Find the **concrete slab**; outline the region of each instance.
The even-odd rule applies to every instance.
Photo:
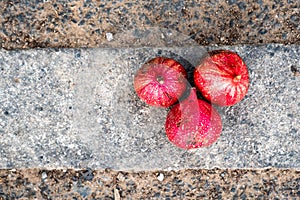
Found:
[[[237,105],[227,108],[218,108],[223,116],[223,132],[221,138],[212,147],[190,151],[181,150],[169,143],[164,132],[165,109],[152,108],[140,101],[134,92],[132,82],[134,73],[145,61],[154,56],[161,55],[183,58],[192,65],[196,64],[207,49],[199,46],[160,48],[153,48],[61,49],[18,50],[14,51],[0,50],[0,150],[0,168],[45,167],[89,167],[99,169],[110,168],[118,170],[140,170],[202,168],[262,168],[267,167],[300,169],[300,140],[299,136],[300,124],[300,74],[300,47],[296,45],[281,45],[271,44],[262,46],[232,46],[210,47],[208,49],[229,49],[237,52],[248,64],[251,80],[251,87],[245,99]]]

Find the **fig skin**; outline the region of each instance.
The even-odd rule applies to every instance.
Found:
[[[161,107],[168,107],[176,103],[185,91],[187,86],[187,74],[183,66],[178,62],[170,58],[162,57],[157,57],[146,62],[137,72],[134,78],[134,88],[137,94],[143,101],[152,106]]]
[[[214,109],[212,105],[203,100],[197,99],[196,90],[195,88],[192,88],[188,97],[184,100],[178,104],[174,105],[169,112],[167,116],[165,126],[166,134],[169,140],[175,145],[180,148],[185,149],[192,149],[209,146],[215,142],[220,136],[222,131],[222,120],[218,112]]]
[[[244,98],[248,91],[249,85],[249,76],[247,66],[239,55],[233,52],[226,50],[216,50],[208,53],[208,55],[202,59],[201,63],[197,66],[194,72],[194,82],[197,88],[207,100],[214,104],[221,106],[230,106],[235,104],[239,102]]]

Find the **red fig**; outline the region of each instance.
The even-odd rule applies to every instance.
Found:
[[[157,57],[145,63],[137,72],[134,78],[134,87],[137,94],[143,101],[150,105],[160,107],[168,107],[172,105],[177,102],[186,89],[187,81],[187,74],[183,66],[178,62],[172,59],[168,58],[161,57]]]
[[[213,108],[211,104],[197,98],[196,89],[192,88],[188,97],[184,100],[178,104],[174,105],[167,115],[165,126],[166,134],[170,141],[177,146],[184,149],[190,149],[209,146],[216,141],[219,137],[221,133],[222,129],[222,121],[220,116],[218,112]]]
[[[211,102],[218,105],[223,106],[230,106],[237,103],[242,100],[248,91],[249,83],[249,78],[247,66],[239,55],[233,52],[226,50],[217,50],[209,52],[207,56],[203,59],[199,66],[195,68],[194,75],[194,81],[196,86],[201,92],[204,97]]]

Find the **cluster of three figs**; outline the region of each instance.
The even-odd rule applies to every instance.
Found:
[[[217,140],[221,134],[222,130],[222,121],[220,115],[217,111],[211,104],[222,106],[231,106],[241,101],[247,93],[249,85],[249,78],[247,66],[242,59],[237,53],[226,50],[215,50],[209,52],[202,58],[200,63],[195,69],[193,73],[193,80],[196,87],[191,87],[187,79],[187,73],[184,67],[177,61],[173,59],[164,57],[159,57],[152,59],[144,64],[137,72],[134,78],[134,88],[138,96],[146,103],[153,106],[166,108],[172,106],[166,118],[165,127],[166,134],[169,140],[179,148],[190,149],[209,146]],[[202,95],[207,101],[202,100],[197,98],[196,90],[201,92]],[[185,95],[188,89],[189,95],[185,98],[181,98],[184,93]]]

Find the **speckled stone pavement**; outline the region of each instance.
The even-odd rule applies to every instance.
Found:
[[[239,54],[247,64],[250,76],[250,88],[244,99],[238,104],[228,107],[216,107],[222,116],[223,126],[222,134],[216,143],[207,148],[187,151],[176,148],[166,138],[164,127],[167,110],[149,106],[139,99],[133,88],[133,78],[136,71],[146,60],[161,55],[174,58],[185,65],[190,75],[201,57],[207,50],[221,48],[217,47],[204,48],[197,46],[191,47],[145,48],[43,49],[10,51],[0,50],[1,81],[0,104],[0,132],[3,136],[0,148],[0,168],[41,167],[89,167],[99,169],[136,170],[203,168],[261,168],[268,167],[300,169],[300,139],[298,135],[300,128],[300,89],[297,85],[300,77],[293,70],[299,71],[300,61],[298,57],[300,53],[300,46],[292,45],[269,44],[258,46],[221,46]]]
[[[130,2],[98,1],[94,0],[78,1],[59,0],[47,1],[30,1],[22,0],[16,1],[2,0],[0,4],[0,40],[1,48],[14,50],[15,49],[47,47],[122,47],[130,45],[134,47],[152,46],[146,41],[137,41],[133,43],[127,35],[137,28],[158,27],[179,32],[201,45],[234,45],[247,44],[259,46],[266,43],[300,44],[299,18],[299,1],[295,0],[277,1],[252,1],[246,2],[237,0],[221,1],[172,1],[174,3],[149,1]],[[270,169],[259,169],[254,167],[250,169],[185,169],[177,171],[124,171],[84,169],[58,169],[30,168],[0,169],[0,199],[151,199],[300,199],[300,179],[299,168],[278,169],[273,162]],[[295,64],[287,66],[288,73],[298,81],[299,72],[299,60],[295,60]],[[292,133],[297,140],[300,131],[294,128]],[[87,155],[78,153],[74,159],[80,160]],[[294,109],[295,114],[286,116],[291,122],[297,113]],[[73,54],[79,56],[82,50],[75,49]],[[5,118],[11,114],[4,111],[0,115]],[[17,85],[21,80],[16,78],[12,81]],[[41,112],[42,107],[36,107],[35,112]],[[292,158],[297,158],[298,152],[293,152]],[[165,46],[165,43],[158,43],[153,46]],[[6,135],[0,134],[0,142]],[[41,73],[40,84],[44,80]],[[236,121],[232,117],[231,124]],[[233,110],[229,115],[236,114]],[[66,111],[71,107],[66,105]],[[256,146],[246,146],[251,147],[255,150]],[[269,89],[273,87],[270,82]],[[72,60],[76,66],[76,60]]]
[[[285,199],[300,199],[300,171],[282,169],[246,170],[222,170],[218,169],[204,170],[162,171],[132,172],[107,170],[103,171],[96,171],[89,169],[83,170],[57,169],[53,170],[33,169],[24,169],[20,170],[4,170],[0,171],[0,199],[116,199],[207,199],[274,199],[278,200]]]
[[[1,47],[8,49],[19,48],[48,47],[90,47],[111,45],[106,42],[107,33],[115,34],[136,28],[149,27],[160,27],[178,31],[192,38],[202,45],[217,44],[222,45],[271,43],[300,44],[299,19],[299,0],[256,1],[228,0],[229,1],[220,0],[188,1],[176,0],[171,3],[167,1],[132,1],[62,0],[45,1],[41,0],[30,1],[24,0],[17,1],[3,0],[0,4],[0,26],[0,41]]]

